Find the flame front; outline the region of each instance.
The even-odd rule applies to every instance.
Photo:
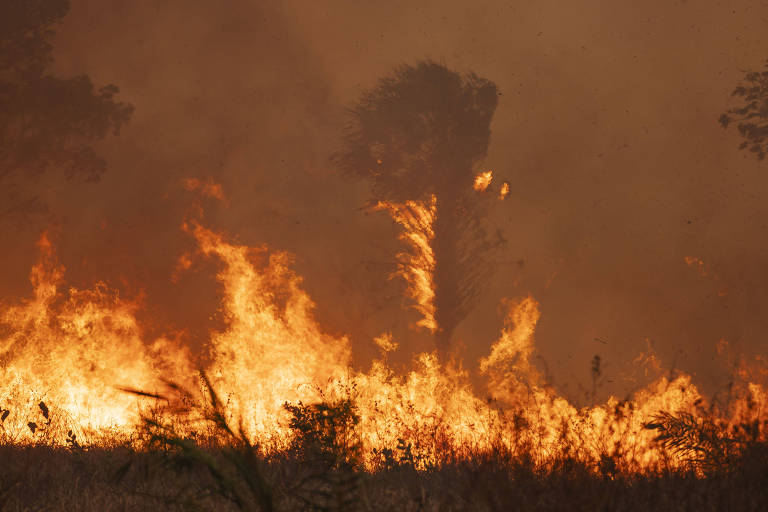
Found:
[[[290,270],[290,257],[285,253],[270,253],[264,248],[255,251],[247,247],[229,244],[219,235],[195,223],[191,230],[204,254],[218,258],[223,266],[218,276],[223,288],[223,308],[226,313],[227,327],[224,331],[212,333],[210,343],[212,361],[209,373],[218,392],[230,400],[230,412],[237,421],[242,420],[247,433],[264,444],[281,447],[288,438],[283,406],[285,402],[313,402],[320,399],[318,384],[343,378],[351,358],[347,338],[335,339],[323,333],[312,317],[313,302],[300,287],[301,279]],[[253,260],[259,256],[264,262],[263,267],[257,268]]]
[[[719,420],[729,425],[768,421],[767,388],[756,381],[766,376],[764,360],[750,366],[743,363],[734,388],[741,393],[727,408],[711,408],[687,375],[659,378],[629,400],[608,399],[604,404],[577,409],[543,382],[533,362],[535,328],[542,312],[534,297],[505,301],[506,313],[501,333],[477,368],[488,386],[480,394],[470,382],[469,372],[456,363],[441,364],[435,352],[416,355],[412,370],[401,376],[387,364],[387,354],[398,347],[389,333],[376,339],[383,355],[365,371],[351,367],[349,340],[326,334],[312,315],[314,305],[292,268],[289,254],[239,245],[194,221],[183,226],[196,239],[201,256],[217,259],[226,327],[209,335],[209,361],[204,368],[234,423],[241,423],[248,436],[266,450],[280,450],[290,443],[292,434],[283,404],[350,398],[361,419],[355,430],[367,467],[375,468],[383,452],[399,447],[417,457],[417,465],[439,464],[445,452],[462,455],[501,449],[514,453],[532,453],[539,465],[562,455],[597,462],[608,454],[627,471],[644,471],[663,462],[680,466],[684,459],[663,459],[644,424],[659,411],[689,412],[700,417],[706,410],[717,411]],[[117,389],[121,386],[150,390],[160,389],[164,378],[192,387],[197,383],[192,359],[182,344],[169,338],[146,341],[134,313],[139,306],[99,283],[90,290],[61,290],[65,271],[56,261],[50,241],[44,235],[40,242],[41,259],[31,271],[33,297],[0,309],[2,368],[0,415],[4,442],[65,444],[68,431],[76,431],[80,439],[98,444],[121,436],[130,439],[136,431],[142,400]],[[423,316],[421,325],[432,328],[430,271],[434,263],[429,242],[435,207],[434,199],[428,203],[381,204],[402,227],[412,252],[401,256],[400,273],[416,291],[408,291]],[[641,360],[657,363],[652,353]]]
[[[92,290],[79,290],[72,288],[65,292],[59,290],[65,269],[56,263],[51,243],[44,234],[39,243],[42,259],[32,268],[31,279],[34,290],[33,298],[0,310],[0,323],[7,334],[0,338],[3,364],[0,375],[0,396],[4,413],[2,434],[7,441],[22,442],[31,441],[38,428],[50,438],[60,438],[68,430],[76,431],[81,437],[96,436],[107,431],[126,436],[138,419],[139,410],[136,398],[119,390],[116,386],[134,386],[153,391],[160,386],[160,375],[172,368],[189,374],[186,350],[166,339],[160,339],[150,344],[143,342],[141,330],[134,316],[135,304],[121,300],[117,294],[100,282]]]

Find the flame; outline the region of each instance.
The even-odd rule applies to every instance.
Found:
[[[490,185],[492,181],[493,176],[493,172],[490,170],[484,171],[476,175],[473,186],[474,190],[482,192],[486,190]]]
[[[518,387],[522,383],[534,383],[538,381],[538,375],[535,369],[530,365],[530,358],[533,351],[533,336],[540,314],[538,304],[533,297],[529,296],[519,302],[509,301],[507,305],[508,309],[501,336],[492,346],[489,356],[480,360],[480,371],[491,376],[490,387],[495,396],[507,395]]]
[[[719,276],[711,270],[710,265],[706,264],[702,258],[691,256],[685,256],[684,261],[688,267],[695,268],[700,278],[711,278],[716,284],[721,284]],[[728,296],[728,290],[722,287],[717,290],[716,294],[718,297],[723,298]]]
[[[310,402],[319,400],[318,384],[343,378],[350,360],[349,344],[346,338],[336,339],[323,333],[312,317],[313,302],[301,288],[301,279],[290,270],[290,255],[280,252],[270,252],[265,248],[253,249],[228,243],[219,235],[198,224],[194,224],[189,228],[204,255],[218,258],[223,266],[217,277],[223,288],[223,306],[228,325],[225,331],[212,333],[210,342],[211,364],[209,374],[219,394],[229,397],[232,417],[243,420],[246,432],[264,443],[283,444],[288,437],[283,408],[285,402]],[[257,269],[255,258],[263,260]]]
[[[660,411],[685,412],[699,416],[711,410],[729,426],[748,421],[768,421],[768,390],[759,381],[768,377],[765,360],[739,361],[734,374],[734,400],[725,408],[706,403],[689,376],[660,377],[625,401],[611,396],[605,403],[579,408],[561,396],[544,381],[534,363],[536,326],[542,314],[540,304],[531,296],[504,302],[503,328],[477,367],[487,386],[480,394],[470,382],[470,373],[458,362],[442,364],[435,353],[416,354],[411,371],[401,375],[387,364],[387,355],[399,347],[389,332],[374,339],[383,354],[365,370],[352,367],[349,339],[326,334],[313,315],[314,303],[306,293],[287,253],[237,244],[194,220],[182,226],[196,240],[200,255],[217,261],[225,328],[210,333],[205,370],[234,424],[241,424],[248,436],[264,450],[279,450],[289,445],[292,433],[284,403],[312,403],[346,397],[353,400],[361,421],[355,426],[366,468],[376,468],[386,450],[401,450],[423,467],[440,464],[447,453],[460,456],[502,449],[512,453],[530,453],[538,465],[565,455],[596,464],[606,456],[612,457],[624,472],[685,465],[684,458],[664,455],[654,448],[653,435],[644,425]],[[64,444],[71,430],[83,441],[99,444],[134,436],[144,400],[120,391],[117,385],[155,391],[165,378],[193,388],[197,384],[194,361],[181,340],[169,337],[146,341],[135,315],[139,303],[123,299],[101,282],[86,290],[63,289],[64,268],[57,263],[51,242],[45,234],[39,241],[41,257],[31,270],[32,298],[0,307],[0,424],[2,442]],[[401,256],[401,274],[410,285],[423,284],[430,291],[433,260],[430,245],[435,199],[424,203],[381,204],[403,228],[412,252]],[[409,291],[427,320],[430,293]],[[657,371],[659,364],[650,347],[637,361]],[[729,350],[723,340],[720,351]]]
[[[197,192],[203,196],[225,202],[226,200],[222,187],[219,183],[214,182],[212,178],[205,179],[193,178],[186,178],[182,180],[182,186],[186,191]]]
[[[30,279],[34,289],[33,298],[0,310],[0,324],[8,334],[0,337],[0,351],[3,363],[0,373],[0,407],[9,413],[4,417],[2,435],[16,442],[22,442],[40,438],[60,439],[68,429],[78,432],[81,438],[108,430],[127,435],[138,419],[139,409],[135,398],[119,390],[116,386],[135,386],[151,390],[160,387],[160,377],[167,368],[179,368],[189,364],[187,350],[164,337],[149,344],[144,342],[140,328],[134,316],[137,304],[123,300],[103,283],[98,283],[90,290],[69,289],[65,293],[59,290],[65,270],[58,264],[47,234],[43,234],[38,244],[41,252],[40,260],[32,269]]]
[[[434,333],[437,329],[434,304],[435,290],[433,279],[435,266],[435,257],[431,244],[434,237],[433,225],[437,214],[437,197],[433,194],[428,201],[408,201],[399,203],[380,201],[373,210],[386,210],[395,222],[404,228],[398,238],[406,244],[407,249],[397,254],[398,268],[395,274],[403,278],[407,285],[406,294],[414,303],[413,307],[423,316],[416,324],[417,327],[423,327]]]
[[[508,181],[504,181],[501,186],[500,188],[499,197],[500,200],[505,200],[508,196],[510,192],[510,185]]]
[[[392,340],[392,333],[385,333],[380,336],[375,338],[374,337],[374,341],[379,348],[383,354],[396,350],[398,347],[398,343]]]
[[[707,277],[708,273],[706,269],[704,261],[699,257],[690,256],[686,256],[684,259],[685,263],[690,267],[696,269],[700,277]]]
[[[633,360],[633,364],[643,368],[646,378],[649,374],[659,374],[661,371],[661,362],[657,356],[655,351],[649,339],[646,339],[647,351],[641,353]]]

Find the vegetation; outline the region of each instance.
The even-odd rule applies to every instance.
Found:
[[[196,401],[191,393],[171,384],[168,396],[132,391],[157,400],[157,407],[145,410],[139,435],[110,445],[82,446],[72,434],[67,447],[55,446],[43,437],[33,446],[4,443],[0,446],[0,510],[74,509],[79,510],[230,510],[265,511],[508,510],[765,510],[768,500],[764,479],[768,469],[768,422],[727,426],[707,417],[661,411],[645,425],[656,434],[657,448],[667,455],[658,465],[639,471],[622,471],[617,451],[595,463],[578,457],[578,447],[565,447],[558,456],[538,464],[534,446],[514,452],[499,449],[459,456],[445,449],[436,464],[424,466],[417,448],[405,443],[382,451],[375,468],[364,468],[355,431],[359,418],[352,399],[306,404],[285,404],[293,437],[286,449],[268,451],[252,444],[240,427],[233,427],[223,403],[204,374],[201,379],[205,402]],[[681,467],[666,462],[682,453],[687,463]],[[40,411],[48,420],[53,413],[41,402]]]
[[[755,154],[759,160],[763,160],[768,153],[768,61],[764,71],[752,71],[746,72],[742,83],[737,86],[732,93],[733,97],[741,98],[742,105],[731,108],[721,115],[719,122],[726,129],[731,123],[735,122],[739,133],[744,140],[740,145],[738,149],[746,149]]]
[[[111,84],[96,88],[87,75],[62,78],[52,73],[54,28],[69,11],[68,0],[8,0],[0,3],[0,132],[0,216],[27,213],[44,207],[31,193],[24,190],[24,182],[49,170],[63,173],[67,179],[80,178],[86,181],[97,181],[106,169],[106,163],[91,146],[111,133],[117,134],[131,116],[133,107],[116,99],[118,88]]]
[[[413,66],[403,65],[363,94],[351,110],[344,150],[334,157],[345,174],[367,179],[370,183],[374,201],[427,201],[434,195],[437,210],[431,243],[435,258],[433,278],[437,349],[448,351],[454,330],[472,309],[482,286],[491,274],[490,255],[503,242],[489,237],[483,223],[488,204],[472,190],[477,164],[485,157],[490,140],[490,124],[497,105],[498,90],[495,84],[472,73],[461,74],[433,61],[422,61]]]

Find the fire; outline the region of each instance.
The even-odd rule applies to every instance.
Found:
[[[510,185],[508,181],[504,181],[501,186],[499,194],[499,199],[501,200],[505,200],[508,196],[510,192]]]
[[[540,304],[531,296],[506,301],[502,332],[477,367],[486,384],[481,393],[471,384],[470,371],[457,362],[442,363],[435,353],[416,354],[412,370],[401,375],[387,364],[387,355],[399,347],[388,332],[374,339],[383,354],[366,369],[352,367],[349,339],[327,335],[312,314],[314,303],[306,293],[287,253],[237,244],[194,220],[182,226],[197,241],[198,254],[184,256],[189,268],[193,257],[214,258],[219,264],[218,279],[226,328],[210,333],[204,370],[226,407],[227,413],[263,451],[288,447],[292,436],[285,404],[312,403],[347,398],[353,402],[360,420],[355,427],[366,467],[374,469],[384,453],[398,451],[413,458],[420,468],[438,464],[446,453],[469,456],[474,453],[502,449],[515,453],[531,453],[538,465],[563,455],[597,463],[608,455],[625,471],[644,471],[660,464],[683,465],[683,457],[669,459],[654,448],[653,435],[644,425],[660,411],[685,412],[700,417],[710,410],[726,425],[768,420],[768,389],[758,381],[766,376],[764,360],[738,366],[733,402],[722,408],[706,402],[688,375],[658,379],[626,401],[612,397],[602,404],[577,408],[544,382],[534,364],[536,327],[542,313]],[[4,442],[64,444],[74,434],[83,442],[97,444],[134,436],[141,411],[148,403],[118,389],[122,386],[154,391],[170,380],[192,390],[199,384],[193,359],[181,341],[168,337],[147,341],[135,316],[139,303],[123,299],[101,282],[87,290],[63,288],[64,268],[57,263],[51,242],[44,234],[40,241],[40,261],[31,269],[32,297],[0,308],[0,348],[3,362],[0,377],[0,431]],[[408,293],[423,317],[419,325],[432,329],[430,273],[435,261],[430,246],[435,199],[423,203],[381,204],[405,230],[400,237],[409,243],[409,252],[400,255],[399,273],[409,285]],[[659,362],[650,349],[636,361],[658,369]]]
[[[431,243],[434,237],[433,225],[437,214],[437,199],[433,194],[428,201],[407,201],[403,204],[381,201],[373,208],[377,210],[386,210],[395,222],[404,228],[398,238],[405,243],[407,249],[397,254],[398,268],[395,275],[402,277],[407,285],[406,291],[408,296],[414,303],[413,307],[421,314],[422,318],[415,325],[426,328],[433,334],[438,327],[435,317],[435,308],[434,304],[435,290],[433,279],[435,266],[435,258]]]
[[[490,170],[484,171],[476,175],[473,186],[474,190],[481,192],[486,190],[490,185],[492,181],[493,176],[493,172]]]
[[[2,433],[6,441],[27,442],[43,438],[61,441],[64,432],[71,430],[82,439],[109,430],[125,436],[138,419],[139,411],[137,400],[116,388],[120,385],[155,389],[160,386],[160,377],[167,368],[179,368],[188,363],[187,351],[166,338],[146,344],[134,315],[137,305],[119,298],[118,294],[99,282],[90,290],[70,289],[63,293],[60,289],[65,269],[56,263],[54,251],[45,233],[39,241],[41,259],[32,269],[30,278],[34,289],[33,297],[16,305],[5,307],[0,311],[0,324],[4,329],[0,342],[3,364],[0,370],[0,405],[7,413],[4,418]]]
[[[685,263],[690,267],[696,269],[698,273],[701,277],[707,277],[708,273],[706,269],[704,261],[701,258],[692,256],[686,256],[684,259]]]
[[[182,180],[182,185],[185,190],[192,192],[198,192],[203,196],[212,198],[221,201],[225,201],[226,199],[221,185],[215,182],[210,178],[205,179],[193,178],[187,178]]]
[[[255,249],[229,244],[219,235],[196,223],[189,228],[204,255],[218,258],[223,266],[217,277],[223,288],[222,302],[228,325],[225,331],[211,333],[210,348],[212,362],[208,372],[219,394],[230,397],[230,412],[237,421],[242,420],[247,433],[260,441],[282,445],[288,439],[282,406],[286,402],[312,402],[320,399],[318,384],[343,378],[351,357],[347,338],[335,339],[323,333],[312,317],[313,302],[300,287],[301,279],[290,270],[290,257],[286,253],[270,252],[265,248]],[[262,260],[258,268],[255,259]]]
[[[718,275],[713,272],[710,265],[706,264],[702,258],[693,256],[684,256],[684,261],[688,267],[695,268],[700,278],[710,278],[717,284],[722,286]],[[728,290],[721,287],[716,292],[718,297],[723,298],[728,296]]]
[[[646,339],[647,351],[639,354],[633,361],[633,364],[637,365],[643,368],[646,377],[648,376],[650,371],[653,374],[659,374],[661,371],[661,362],[657,356],[651,344],[650,340]]]
[[[398,347],[398,343],[392,340],[392,333],[385,333],[380,336],[373,339],[376,344],[385,355],[389,352],[396,350]]]

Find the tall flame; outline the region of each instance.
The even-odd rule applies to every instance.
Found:
[[[395,222],[404,228],[398,238],[406,244],[406,250],[397,254],[398,264],[397,275],[403,278],[407,285],[406,291],[409,298],[414,301],[413,307],[423,315],[416,325],[427,329],[433,333],[437,330],[434,301],[435,293],[434,280],[435,258],[432,246],[434,235],[433,225],[437,214],[437,198],[433,194],[428,201],[407,201],[403,203],[397,203],[380,201],[373,209],[378,210],[386,210]]]
[[[499,199],[501,200],[505,200],[508,196],[510,192],[510,185],[508,181],[504,181],[501,186],[499,194]]]
[[[141,330],[134,316],[137,304],[122,300],[102,283],[89,290],[70,289],[63,293],[59,289],[65,269],[56,263],[52,245],[44,233],[39,242],[41,259],[31,270],[34,298],[0,310],[0,324],[6,334],[0,337],[0,351],[3,363],[0,372],[0,406],[5,412],[2,433],[18,442],[31,440],[35,434],[55,438],[70,429],[87,436],[110,429],[124,434],[138,419],[139,408],[135,398],[119,390],[116,386],[135,386],[151,390],[160,387],[160,377],[166,370],[184,367],[189,362],[186,350],[167,339],[159,339],[148,345],[142,340]]]
[[[534,365],[534,336],[541,308],[532,296],[505,302],[506,314],[500,336],[479,363],[480,374],[486,379],[487,389],[480,395],[471,384],[468,371],[457,363],[441,364],[434,352],[415,355],[413,369],[401,376],[387,364],[387,354],[398,347],[389,333],[376,338],[383,355],[365,371],[351,367],[349,340],[325,333],[312,314],[314,305],[291,268],[291,257],[285,253],[240,245],[192,220],[183,226],[196,239],[201,255],[218,260],[225,328],[210,333],[207,373],[233,422],[241,423],[248,436],[266,450],[287,447],[292,435],[284,403],[309,403],[346,397],[352,399],[361,420],[356,428],[366,466],[374,468],[386,450],[404,449],[421,465],[439,464],[445,452],[466,456],[485,450],[505,449],[512,453],[530,452],[538,464],[560,456],[576,457],[597,464],[605,455],[617,460],[621,470],[640,471],[662,464],[683,465],[683,457],[666,459],[653,446],[653,433],[643,427],[658,411],[687,412],[699,417],[711,410],[727,425],[768,421],[768,390],[759,380],[767,376],[765,361],[738,364],[733,402],[722,408],[706,402],[688,376],[661,377],[626,401],[612,397],[602,404],[578,409],[545,383]],[[135,431],[142,402],[133,395],[121,392],[116,385],[150,390],[159,389],[164,378],[194,388],[196,380],[192,359],[181,344],[167,337],[147,342],[134,315],[139,304],[122,299],[101,282],[88,290],[61,290],[65,270],[56,262],[51,243],[45,235],[40,240],[41,259],[31,270],[32,298],[0,308],[0,434],[4,442],[64,444],[69,431],[76,431],[79,439],[97,444],[122,436],[130,437]],[[433,201],[425,204],[383,205],[405,229],[413,252],[402,261],[419,263],[424,274],[410,273],[409,282],[430,285],[430,228],[436,208]],[[431,295],[411,295],[425,305]],[[652,354],[641,359],[657,364]],[[419,309],[427,319],[428,308]]]
[[[310,402],[319,400],[318,384],[343,378],[351,356],[347,338],[336,339],[323,333],[312,317],[313,302],[301,288],[301,279],[290,270],[290,256],[281,252],[270,253],[266,248],[253,249],[228,243],[219,235],[196,223],[190,229],[204,255],[218,258],[223,266],[218,275],[223,291],[222,307],[226,313],[227,327],[224,331],[211,333],[210,348],[212,361],[209,373],[219,393],[229,398],[231,415],[243,422],[247,433],[255,438],[275,441],[287,437],[283,407],[284,402]],[[258,268],[255,261],[258,257],[262,263]]]

